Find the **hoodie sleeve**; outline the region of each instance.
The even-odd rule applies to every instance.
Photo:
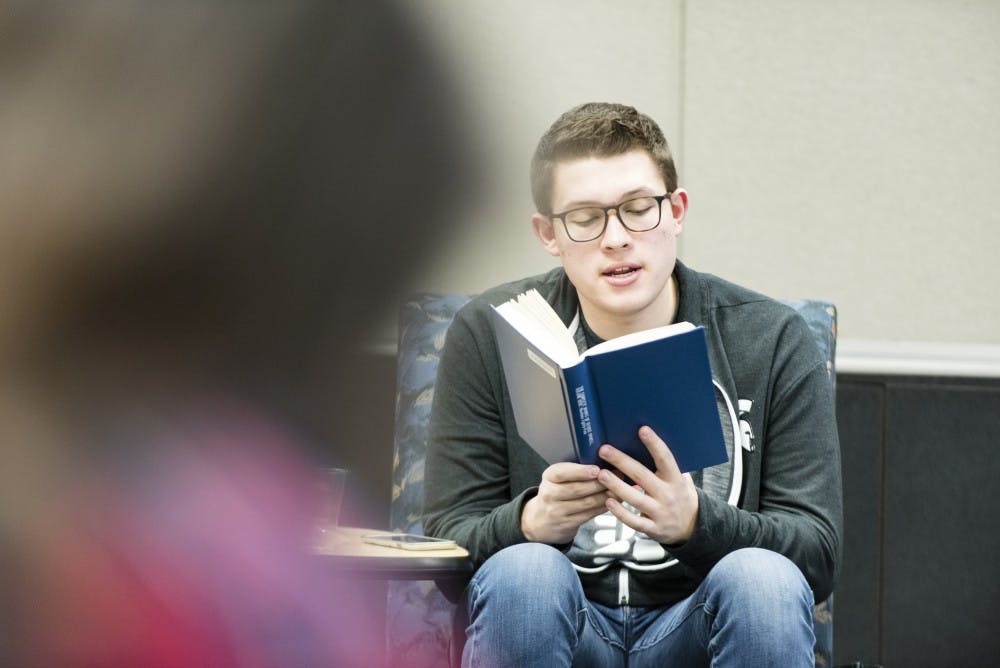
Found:
[[[796,563],[813,590],[816,601],[826,600],[839,577],[842,545],[842,491],[840,453],[832,382],[825,361],[821,358],[804,322],[797,316],[788,320],[778,339],[771,364],[766,409],[758,438],[759,498],[750,499],[751,489],[746,490],[743,508],[737,508],[699,492],[700,509],[695,533],[684,545],[671,547],[672,553],[702,576],[728,552],[749,546],[774,550]]]

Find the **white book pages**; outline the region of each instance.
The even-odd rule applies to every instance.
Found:
[[[532,289],[496,307],[497,311],[528,339],[560,366],[568,367],[576,363],[581,357],[571,333],[548,302],[536,290]],[[632,333],[603,342],[589,349],[583,355],[590,355],[625,348],[692,330],[696,327],[687,321]]]
[[[590,355],[625,348],[668,337],[695,329],[693,323],[683,321],[673,324],[631,333],[605,341],[590,348],[583,355]]]

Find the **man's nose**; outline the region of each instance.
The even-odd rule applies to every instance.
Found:
[[[617,208],[607,212],[607,221],[604,233],[602,237],[602,245],[609,248],[618,248],[626,246],[631,242],[631,236],[629,230],[622,224]]]

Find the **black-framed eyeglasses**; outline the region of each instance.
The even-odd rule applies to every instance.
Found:
[[[645,196],[632,198],[608,207],[589,206],[572,209],[563,212],[550,214],[550,218],[561,220],[569,238],[576,242],[585,242],[594,240],[602,236],[606,228],[611,210],[615,212],[620,222],[628,230],[634,232],[644,232],[655,228],[661,223],[662,202],[673,193],[669,193],[659,196]]]

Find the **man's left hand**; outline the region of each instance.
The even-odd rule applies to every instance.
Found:
[[[639,429],[639,437],[651,454],[656,467],[655,472],[611,445],[603,445],[598,452],[601,458],[637,484],[631,486],[606,468],[600,472],[598,479],[614,496],[606,501],[606,508],[628,526],[663,544],[678,544],[687,541],[694,532],[698,514],[699,502],[696,488],[690,475],[681,473],[670,450],[651,428],[644,426]],[[623,506],[622,501],[639,510],[639,516]]]

